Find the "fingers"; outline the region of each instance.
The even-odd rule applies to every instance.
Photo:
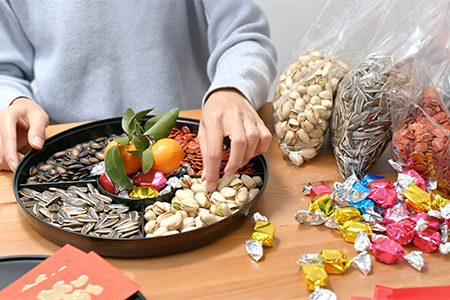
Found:
[[[255,156],[263,153],[268,150],[272,137],[270,132],[248,101],[238,92],[234,90],[230,92],[221,90],[223,91],[212,94],[203,108],[198,137],[203,159],[203,167],[202,180],[206,180],[207,187],[210,192],[215,190],[219,176],[222,157],[223,138],[227,136],[230,138],[230,156],[224,170],[225,175],[231,175],[237,172],[238,169],[247,163]]]
[[[0,117],[2,121],[2,125],[0,129],[0,169],[14,171],[24,155],[18,152],[29,143],[31,147],[38,149],[42,149],[45,133],[45,129],[48,124],[48,117],[41,107],[31,100],[24,98],[18,98],[7,108],[0,111]]]
[[[205,117],[202,112],[201,124],[199,130],[198,139],[202,154],[203,162],[202,180],[206,180],[206,184],[208,191],[212,192],[216,190],[217,184],[219,177],[221,163],[222,159],[223,141],[223,129],[220,121],[214,121],[214,116]],[[218,114],[216,117],[220,117]]]

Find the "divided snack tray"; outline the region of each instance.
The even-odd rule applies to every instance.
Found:
[[[237,212],[212,224],[193,230],[173,235],[147,238],[115,238],[99,237],[59,228],[39,218],[29,211],[21,200],[19,190],[25,187],[39,191],[43,191],[51,187],[57,187],[66,190],[70,185],[85,186],[89,183],[93,184],[101,193],[108,194],[99,186],[97,181],[87,181],[81,180],[50,183],[27,183],[30,168],[41,162],[45,162],[55,153],[98,138],[114,134],[119,135],[123,133],[121,125],[121,118],[112,118],[88,123],[66,130],[47,139],[42,149],[38,151],[34,149],[27,153],[18,166],[13,178],[13,190],[21,211],[25,218],[34,229],[48,239],[58,244],[63,245],[68,243],[85,251],[95,251],[98,255],[113,257],[127,257],[132,258],[170,255],[195,249],[209,244],[229,234],[240,226],[255,213],[260,202],[268,179],[268,166],[264,155],[255,156],[251,161],[254,165],[255,173],[249,176],[256,175],[261,177],[263,182],[258,195]],[[170,202],[175,191],[159,197],[146,199],[127,199],[109,195],[116,202],[126,205],[140,214],[140,229],[142,234],[145,223],[143,212],[146,206],[158,201]],[[175,126],[180,129],[184,126],[189,127],[192,133],[198,133],[199,120],[179,117]],[[150,116],[140,120],[144,123]]]

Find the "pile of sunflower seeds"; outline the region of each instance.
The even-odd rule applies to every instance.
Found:
[[[100,237],[115,238],[138,238],[142,237],[141,230],[141,219],[140,214],[136,211],[131,211],[128,206],[121,204],[114,204],[111,198],[99,193],[92,184],[88,183],[84,186],[79,186],[71,185],[67,189],[63,189],[56,187],[50,187],[46,190],[42,192],[26,187],[21,188],[19,191],[21,203],[25,206],[27,210],[40,219],[56,227],[78,233]]]
[[[360,178],[367,174],[369,170],[377,161],[392,138],[392,120],[389,107],[390,105],[388,95],[391,89],[390,74],[391,58],[388,56],[370,57],[367,63],[363,63],[345,76],[339,84],[335,100],[333,112],[330,124],[332,146],[342,177],[347,178],[354,173]]]

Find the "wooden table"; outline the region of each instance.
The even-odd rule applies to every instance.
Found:
[[[269,151],[265,155],[269,165],[269,180],[258,211],[276,226],[276,240],[274,248],[265,248],[263,258],[256,263],[247,253],[244,247],[244,241],[250,238],[254,223],[249,220],[233,233],[205,247],[176,255],[155,258],[133,259],[105,258],[112,264],[141,286],[141,293],[148,299],[309,299],[309,292],[306,287],[296,261],[302,254],[317,253],[324,249],[340,249],[350,258],[357,254],[352,244],[344,241],[340,233],[322,226],[316,227],[297,223],[293,216],[300,209],[307,209],[310,198],[302,194],[302,187],[308,182],[321,180],[331,185],[336,181],[342,182],[329,141],[325,144],[319,155],[306,165],[296,168],[289,166],[282,156],[274,134]],[[371,297],[375,284],[397,287],[408,287],[446,285],[450,284],[448,269],[450,258],[439,253],[423,254],[427,266],[419,273],[405,261],[392,265],[387,265],[377,261],[372,257],[372,272],[366,277],[360,271],[352,267],[343,275],[330,275],[327,287],[336,293],[339,299],[350,299],[351,295]],[[40,235],[28,224],[17,206],[12,187],[12,172],[1,171],[0,176],[0,256],[25,255],[51,255],[61,247]],[[385,151],[371,173],[385,176],[394,182],[397,176],[395,171],[388,165],[389,151]],[[272,111],[271,103],[267,103],[259,112],[269,128],[273,131]],[[80,123],[50,126],[47,131],[49,136]],[[199,118],[201,110],[181,112],[181,116]],[[417,249],[413,247],[405,247],[406,252]]]

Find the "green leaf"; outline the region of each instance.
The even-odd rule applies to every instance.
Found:
[[[129,121],[128,126],[129,128],[132,132],[133,133],[141,134],[140,130],[139,121],[141,119],[154,109],[152,108],[150,109],[144,110],[137,113],[132,116]]]
[[[155,141],[159,140],[159,139],[168,137],[176,122],[180,111],[178,108],[176,108],[169,111],[164,112],[155,116],[147,121],[145,125],[145,130],[144,135],[148,136]]]
[[[142,135],[133,135],[132,138],[134,144],[136,148],[137,149],[142,151],[149,147],[149,141],[147,137]]]
[[[135,115],[134,111],[130,108],[128,108],[125,112],[122,118],[122,122],[121,123],[123,131],[129,135],[133,132],[131,132],[129,126],[129,122],[131,118]]]
[[[134,188],[132,184],[125,171],[125,167],[120,155],[120,152],[117,145],[115,145],[109,149],[105,158],[105,170],[112,182],[126,189],[131,190]]]
[[[125,148],[126,152],[130,153],[135,156],[138,157],[141,162],[142,162],[142,158],[143,152],[142,150],[130,150],[126,149]]]
[[[127,145],[129,142],[129,137],[119,137],[121,138],[116,138],[115,140],[118,144],[123,145]]]
[[[142,171],[145,173],[149,172],[152,167],[153,163],[153,156],[152,152],[150,148],[148,148],[143,151],[143,156],[141,161],[142,165]]]

